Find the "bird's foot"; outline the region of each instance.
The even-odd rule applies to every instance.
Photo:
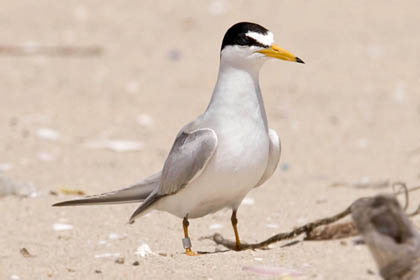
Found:
[[[236,244],[233,248],[234,251],[241,251],[242,250],[242,246],[240,244]]]
[[[186,255],[189,256],[199,256],[200,254],[193,251],[189,248],[187,248],[186,251]]]

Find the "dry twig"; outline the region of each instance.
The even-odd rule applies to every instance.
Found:
[[[358,233],[357,229],[354,223],[350,222],[333,225],[331,224],[351,214],[352,207],[355,203],[368,198],[360,198],[343,211],[333,216],[317,220],[296,228],[289,232],[281,233],[275,235],[259,243],[241,243],[241,250],[256,249],[266,249],[268,245],[280,241],[294,238],[302,234],[306,234],[305,240],[328,240],[348,237],[357,235]],[[204,237],[201,239],[206,239],[214,241],[216,244],[221,245],[229,249],[233,250],[236,248],[236,244],[233,240],[225,239],[220,233],[216,233],[213,235]],[[404,183],[398,182],[393,184],[394,196],[404,193],[406,201],[405,208],[408,208],[409,193],[420,189],[420,186],[408,189]],[[419,208],[409,216],[414,216],[420,212],[420,205]],[[319,228],[324,225],[326,227]]]
[[[302,234],[305,234],[310,237],[310,233],[316,228],[323,225],[327,225],[335,222],[347,216],[351,213],[351,208],[349,207],[341,212],[335,215],[312,222],[296,228],[290,232],[280,233],[273,236],[261,242],[252,244],[248,243],[241,243],[241,250],[254,249],[264,249],[269,245],[276,242],[289,239],[294,238]],[[217,244],[221,245],[229,249],[235,249],[235,242],[224,238],[223,236],[218,233],[213,235],[202,238],[212,240]]]

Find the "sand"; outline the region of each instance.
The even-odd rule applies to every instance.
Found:
[[[270,126],[279,133],[282,143],[281,162],[275,175],[263,186],[249,193],[247,203],[238,209],[239,229],[243,241],[254,242],[310,221],[341,211],[357,198],[382,192],[391,192],[390,188],[371,188],[371,183],[405,181],[410,187],[420,183],[420,88],[418,51],[419,1],[222,1],[67,1],[2,1],[0,32],[0,44],[24,46],[100,46],[104,53],[94,56],[17,56],[0,52],[0,177],[18,186],[20,192],[0,197],[0,279],[255,279],[264,277],[261,267],[272,277],[294,279],[380,279],[374,263],[366,247],[354,245],[354,238],[317,242],[301,242],[294,246],[282,247],[288,242],[281,242],[264,251],[223,252],[188,258],[183,252],[181,220],[166,213],[153,212],[128,226],[127,221],[137,205],[52,208],[50,204],[73,197],[59,192],[63,188],[83,190],[87,194],[111,191],[134,183],[160,169],[178,130],[206,108],[216,79],[221,40],[227,28],[238,21],[254,21],[272,30],[279,45],[291,51],[305,61],[306,65],[276,61],[266,63],[261,73],[261,84]],[[218,232],[233,239],[229,210],[189,221],[194,250],[213,252],[221,248],[200,237]],[[420,195],[413,193],[410,199],[412,209],[420,200]],[[25,247],[33,257],[24,257],[19,251]],[[114,263],[118,255],[124,264]],[[57,224],[69,225],[63,231]]]

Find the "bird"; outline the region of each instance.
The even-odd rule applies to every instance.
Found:
[[[301,59],[275,44],[273,33],[261,25],[250,22],[239,22],[230,27],[225,34],[221,45],[219,71],[216,84],[205,112],[183,127],[176,136],[174,143],[160,171],[138,183],[120,190],[57,203],[52,206],[64,206],[130,203],[142,202],[132,215],[128,221],[132,222],[151,210],[165,211],[182,219],[184,235],[183,246],[187,255],[191,256],[198,255],[193,251],[188,231],[190,219],[202,217],[225,208],[232,209],[231,222],[235,237],[235,250],[241,250],[241,243],[237,226],[238,222],[237,215],[238,208],[248,192],[266,182],[273,174],[279,162],[281,150],[281,144],[277,132],[269,127],[259,83],[259,73],[262,66],[267,60],[274,59],[303,63]]]

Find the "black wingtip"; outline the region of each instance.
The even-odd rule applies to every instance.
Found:
[[[55,207],[66,206],[66,202],[61,202],[53,204],[50,206]]]
[[[69,206],[86,205],[86,203],[84,204],[79,203],[84,201],[80,200],[70,200],[68,201],[64,201],[56,203],[51,205],[53,207]]]
[[[305,62],[298,57],[296,57],[296,62],[299,63],[305,64]]]

